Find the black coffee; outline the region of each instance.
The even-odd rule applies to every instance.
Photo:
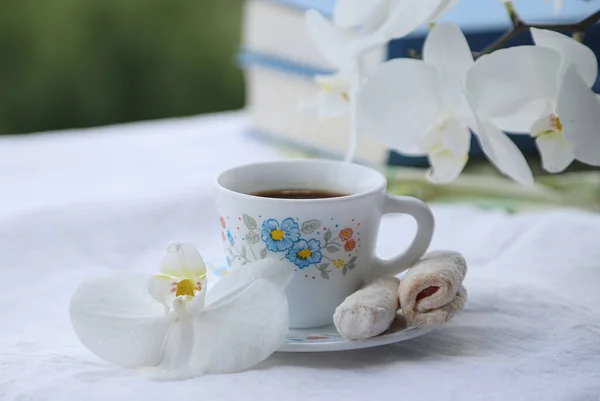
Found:
[[[347,194],[342,193],[323,190],[301,189],[280,189],[276,190],[270,190],[260,191],[252,193],[252,195],[262,197],[272,198],[289,199],[313,199],[334,198],[338,197],[347,196]]]

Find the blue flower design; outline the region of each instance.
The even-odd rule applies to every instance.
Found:
[[[312,239],[308,241],[304,240],[300,240],[294,243],[292,248],[287,252],[286,258],[301,269],[313,264],[319,263],[322,259],[322,255],[320,251],[321,248],[320,241]]]
[[[280,252],[285,251],[292,247],[294,243],[300,238],[300,232],[298,224],[291,218],[287,218],[282,221],[281,225],[274,219],[270,219],[263,222],[261,232],[261,240],[265,243],[268,250],[274,252]]]
[[[227,234],[226,235],[228,240],[232,245],[234,241],[234,239],[230,231],[231,230],[227,230]]]

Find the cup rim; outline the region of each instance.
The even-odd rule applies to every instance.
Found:
[[[219,173],[213,182],[215,188],[228,194],[238,196],[245,199],[259,200],[266,202],[271,202],[291,204],[330,203],[360,199],[381,192],[385,192],[387,185],[387,180],[381,172],[373,168],[360,164],[333,160],[313,159],[288,159],[272,161],[247,163],[229,168]],[[354,168],[361,169],[375,175],[380,182],[374,187],[368,190],[338,197],[328,198],[300,199],[274,198],[262,197],[232,190],[219,183],[226,174],[230,174],[236,170],[241,170],[249,167],[260,166],[289,165],[291,164],[314,164],[343,166],[350,165]]]

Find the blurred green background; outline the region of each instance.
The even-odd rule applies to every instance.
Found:
[[[242,0],[0,0],[2,12],[0,18],[0,134],[22,133],[109,124],[187,115],[240,108],[243,104],[243,85],[241,72],[235,66],[234,57],[239,43]]]

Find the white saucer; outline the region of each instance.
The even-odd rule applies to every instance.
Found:
[[[307,329],[291,329],[285,341],[277,352],[319,352],[338,351],[367,348],[395,343],[408,340],[422,335],[427,333],[435,328],[435,326],[427,327],[406,327],[400,321],[387,331],[381,335],[367,339],[361,340],[347,340],[340,335],[334,325],[319,328]]]
[[[347,340],[340,335],[334,325],[317,328],[307,329],[290,329],[287,338],[277,352],[319,352],[340,351],[366,348],[390,344],[408,340],[425,334],[433,330],[437,326],[425,327],[406,327],[403,321],[397,320],[389,330],[378,336],[362,340]],[[212,264],[209,270],[209,274],[214,276],[212,280],[209,276],[209,283],[216,279],[218,280],[226,275],[227,265],[221,262]]]

